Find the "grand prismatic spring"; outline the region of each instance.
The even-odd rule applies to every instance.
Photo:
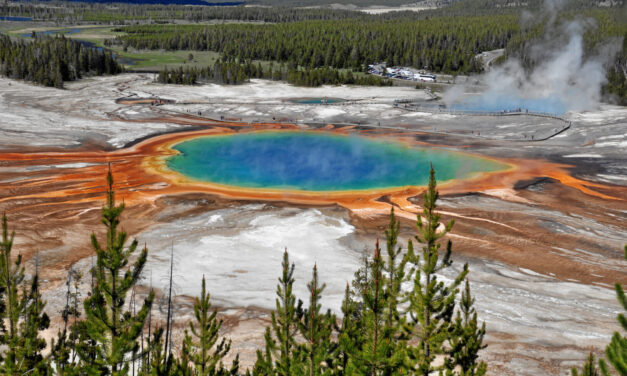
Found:
[[[428,167],[430,163],[437,169],[441,181],[469,178],[481,172],[489,172],[506,169],[506,165],[489,159],[471,156],[442,149],[409,146],[397,141],[381,141],[358,136],[335,135],[328,133],[300,132],[254,132],[242,134],[200,137],[172,146],[180,153],[167,161],[168,167],[182,174],[197,180],[230,186],[315,191],[346,191],[393,188],[408,186],[424,186],[428,181]]]

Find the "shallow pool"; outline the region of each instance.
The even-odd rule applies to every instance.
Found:
[[[297,99],[289,100],[293,103],[302,104],[328,104],[341,103],[346,101],[345,99],[337,98],[303,98],[299,99]]]

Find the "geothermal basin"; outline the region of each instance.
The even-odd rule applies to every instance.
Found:
[[[84,79],[58,91],[0,77],[0,207],[17,233],[15,247],[24,257],[28,274],[39,266],[45,309],[53,317],[66,302],[66,278],[69,265],[88,274],[93,254],[89,234],[105,236],[100,216],[105,197],[105,177],[109,163],[114,176],[117,200],[126,204],[121,226],[150,251],[138,299],[152,286],[159,291],[166,291],[173,250],[176,303],[175,325],[185,326],[193,314],[191,297],[198,295],[203,274],[227,337],[233,340],[233,355],[239,353],[242,364],[249,367],[264,344],[264,328],[269,323],[283,251],[287,248],[299,274],[293,290],[299,298],[306,297],[311,268],[316,264],[326,287],[321,305],[338,312],[345,286],[384,233],[391,207],[401,220],[401,244],[413,237],[429,162],[434,162],[440,195],[438,202],[443,221],[456,220],[448,239],[453,240],[453,269],[448,279],[468,261],[479,320],[486,322],[488,347],[480,355],[490,363],[489,375],[558,375],[583,362],[591,348],[600,353],[618,326],[615,318],[619,308],[612,285],[627,280],[622,250],[627,234],[627,172],[624,161],[626,107],[603,105],[600,110],[562,115],[572,126],[560,133],[564,120],[523,113],[512,116],[425,111],[393,105],[396,97],[427,101],[430,96],[411,87],[341,87],[301,88],[278,82],[259,80],[236,86],[202,85],[193,87],[156,84],[148,73]],[[281,149],[289,143],[281,138],[296,137],[297,148],[283,150],[279,160],[268,159],[263,150],[248,147],[251,140]],[[344,98],[346,102],[334,105],[293,103],[293,98]],[[343,180],[355,169],[376,171],[369,181]],[[410,170],[423,177],[407,180],[389,173],[390,169]],[[219,176],[200,176],[208,168],[224,170]],[[155,98],[167,100],[162,106],[146,106]],[[301,170],[317,159],[320,170]],[[153,320],[165,320],[163,312],[155,308]],[[90,285],[87,277],[80,291],[86,294]],[[52,336],[63,322],[53,322]],[[245,172],[230,169],[237,162]],[[199,152],[185,151],[196,143]],[[366,157],[371,165],[356,163]],[[530,107],[516,102],[512,108]]]

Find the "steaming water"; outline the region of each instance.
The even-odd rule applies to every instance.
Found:
[[[358,136],[343,136],[324,133],[292,132],[260,132],[246,134],[200,137],[174,146],[181,154],[168,159],[167,165],[172,169],[195,179],[232,186],[259,188],[292,189],[310,191],[337,191],[375,189],[408,186],[421,186],[428,184],[429,162],[433,163],[439,181],[468,178],[477,173],[506,169],[505,165],[491,160],[439,149],[410,147],[396,141],[380,141]]]
[[[546,113],[554,115],[563,115],[567,110],[567,105],[561,100],[555,97],[535,98],[524,98],[519,96],[500,93],[488,92],[480,96],[460,101],[449,106],[448,108],[454,111],[471,112],[513,112],[525,111],[537,113]]]
[[[334,98],[304,98],[300,99],[296,99],[290,101],[298,104],[331,104],[345,102],[345,100],[344,99]]]

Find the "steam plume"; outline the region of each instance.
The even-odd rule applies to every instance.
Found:
[[[557,13],[563,2],[555,1],[546,1],[543,17],[547,22],[543,39],[530,48],[530,58],[537,63],[532,70],[525,70],[519,61],[511,58],[502,65],[494,68],[479,78],[487,88],[481,96],[470,101],[475,106],[480,106],[489,111],[509,110],[518,108],[533,111],[560,114],[570,111],[582,111],[596,108],[601,98],[601,88],[606,82],[605,66],[612,60],[622,42],[618,38],[609,42],[595,52],[594,56],[586,56],[584,49],[584,33],[591,28],[596,28],[596,24],[590,20],[575,20],[561,25],[557,25]],[[444,102],[450,107],[461,100],[466,88],[458,87],[444,93]]]

